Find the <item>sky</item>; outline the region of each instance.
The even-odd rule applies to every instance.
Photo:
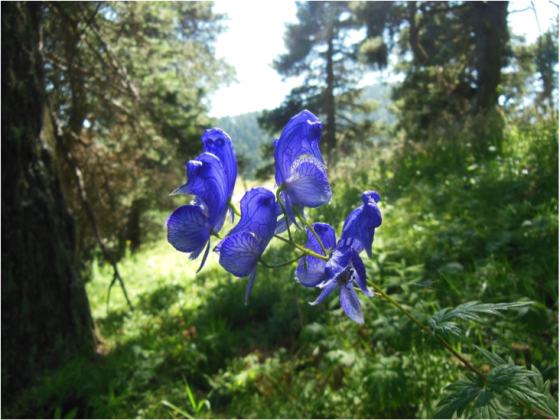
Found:
[[[281,76],[270,66],[273,60],[286,51],[283,40],[285,24],[297,22],[295,2],[289,1],[273,1],[269,2],[241,0],[215,0],[214,12],[227,14],[228,18],[226,24],[229,29],[219,36],[216,45],[216,55],[222,57],[237,70],[237,82],[221,88],[209,98],[211,117],[231,116],[266,109],[272,109],[280,105],[282,101],[292,88],[298,86],[299,81],[296,77],[283,81]],[[558,8],[551,2],[542,0],[534,2],[537,13],[536,19],[533,10],[529,10],[532,2],[523,0],[510,1],[509,10],[509,24],[517,35],[525,35],[528,42],[534,42],[539,34],[539,25],[542,33],[550,26],[552,17],[558,19]],[[365,77],[364,84],[373,84],[381,75],[372,72]]]

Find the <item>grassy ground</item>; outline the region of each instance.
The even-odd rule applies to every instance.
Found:
[[[194,274],[199,262],[192,262],[161,239],[128,256],[119,266],[135,310],[130,312],[117,284],[107,306],[107,288],[112,275],[109,266],[96,267],[87,289],[97,327],[105,342],[97,359],[71,362],[63,369],[48,374],[42,383],[21,397],[21,412],[34,417],[261,417],[389,418],[432,417],[446,385],[465,375],[465,368],[384,300],[360,296],[366,320],[362,327],[352,322],[344,314],[335,296],[315,308],[305,303],[315,299],[318,291],[295,286],[293,266],[272,271],[260,268],[248,307],[243,304],[246,279],[237,279],[222,270],[213,254],[200,274]],[[373,258],[365,262],[368,276],[423,321],[440,309],[473,300],[488,302],[534,301],[530,307],[508,312],[504,318],[489,319],[488,325],[467,324],[467,334],[473,343],[525,365],[527,354],[547,379],[551,379],[553,395],[558,396],[558,131],[555,121],[534,126],[521,124],[508,131],[502,150],[491,149],[484,155],[474,152],[462,133],[409,150],[400,142],[391,151],[381,148],[362,150],[360,157],[339,165],[330,175],[334,195],[333,202],[310,214],[312,221],[332,222],[339,233],[346,215],[360,202],[360,193],[370,188],[380,192],[384,223],[376,232]],[[482,370],[489,368],[479,353],[465,343],[453,342],[453,347]],[[271,264],[288,260],[294,252],[275,242],[264,256]]]

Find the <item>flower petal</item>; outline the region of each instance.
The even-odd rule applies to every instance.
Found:
[[[274,156],[276,168],[276,183],[279,187],[287,178],[291,176],[291,167],[294,161],[302,156],[307,155],[313,157],[321,163],[324,163],[323,159],[319,150],[318,145],[321,138],[322,125],[318,118],[309,111],[305,110],[290,119],[283,131],[279,139],[275,141],[275,151]]]
[[[203,210],[198,206],[181,206],[170,215],[166,222],[166,226],[168,230],[168,241],[178,250],[182,252],[193,253],[190,257],[196,258],[203,249],[210,236],[210,229],[207,224],[207,219],[204,214]]]
[[[219,128],[211,128],[213,129],[206,130],[202,137],[202,142],[204,143],[203,150],[213,154],[218,157],[223,167],[227,180],[227,197],[232,198],[238,171],[236,157],[235,157],[233,144],[228,134]]]
[[[300,261],[296,270],[295,275],[296,281],[307,287],[316,287],[325,280],[325,269],[327,261],[314,257],[305,255]],[[334,229],[329,225],[325,223],[316,223],[311,225],[321,240],[326,249],[332,249],[336,244],[336,237]],[[307,231],[308,240],[304,247],[321,255],[323,252],[319,243],[309,228]]]
[[[188,194],[195,195],[197,199],[196,202],[200,202],[208,212],[209,224],[213,227],[215,223],[219,223],[224,209],[227,203],[227,182],[224,170],[220,161],[215,155],[208,153],[203,153],[194,160],[187,162],[187,183],[175,190],[171,195],[182,194]]]
[[[330,282],[325,285],[317,299],[313,302],[309,302],[310,305],[314,306],[324,301],[327,296],[333,291],[337,284],[336,281],[331,281],[333,282]]]
[[[365,267],[362,260],[356,251],[352,248],[351,253],[352,262],[355,272],[355,280],[357,284],[364,294],[365,294],[369,297],[373,297],[374,293],[368,290],[367,285],[367,277]]]
[[[230,236],[223,240],[219,248],[220,254],[219,263],[224,269],[237,277],[244,277],[250,274],[256,266],[261,253],[260,244],[250,232],[241,232],[234,235]]]
[[[327,250],[336,248],[336,234],[334,228],[328,224],[324,223],[315,223],[311,225],[319,237],[324,246]],[[308,240],[305,247],[312,250],[317,253],[322,254],[322,249],[320,245],[312,231],[308,229],[307,234]]]
[[[284,182],[286,186],[286,191],[290,198],[292,205],[298,204],[304,207],[315,208],[327,203],[332,199],[332,192],[326,174],[325,168],[320,162],[313,158],[306,157],[295,161],[292,170],[290,178],[286,179]]]
[[[341,273],[347,269],[351,262],[351,257],[350,248],[337,248],[331,255],[330,259],[327,263],[325,268],[326,282],[332,281],[336,279]]]
[[[210,240],[208,240],[208,244],[202,260],[200,265],[196,273],[199,273],[202,269],[204,266],[209,253],[210,247]]]
[[[363,205],[352,211],[345,221],[340,240],[347,244],[351,239],[360,241],[362,245],[366,250],[368,257],[371,258],[372,249],[372,245],[374,238],[375,229],[381,225],[382,221],[382,217],[377,204],[379,200],[379,194],[374,191],[367,191],[362,194]],[[352,246],[355,250],[358,247]]]
[[[296,209],[293,208],[291,200],[289,195],[285,191],[281,191],[280,196],[281,201],[284,205],[288,219],[288,225],[294,224],[298,229],[302,229],[300,225],[298,224],[296,215],[294,211],[300,211],[301,207],[297,205]]]
[[[302,257],[295,272],[295,277],[296,281],[306,287],[316,287],[325,280],[325,269],[326,261],[306,255],[307,256]]]
[[[251,293],[255,278],[256,276],[257,269],[256,265],[251,274],[247,284],[246,291],[245,301],[245,305],[248,305],[248,301],[250,294]]]
[[[260,239],[263,252],[273,236],[277,225],[276,201],[274,194],[267,189],[258,187],[252,189],[245,194],[241,201],[241,218],[239,222],[227,236],[231,236],[241,232],[250,232],[256,235]]]
[[[349,283],[341,287],[339,284],[339,292],[341,304],[342,307],[346,313],[351,319],[360,324],[364,324],[364,319],[362,310],[361,305],[352,283]]]

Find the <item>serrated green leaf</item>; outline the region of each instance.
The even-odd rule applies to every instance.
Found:
[[[547,402],[547,398],[531,379],[539,375],[536,371],[527,371],[525,368],[508,363],[497,367],[490,372],[487,377],[486,382],[487,387],[511,400],[514,403],[518,403],[518,399],[530,408],[534,408],[551,416],[556,416],[557,409],[551,408]]]
[[[486,323],[478,314],[482,314],[503,316],[500,311],[505,311],[514,308],[526,306],[532,304],[532,302],[501,303],[496,304],[492,303],[486,304],[476,301],[472,301],[458,306],[455,309],[447,311],[442,315],[441,321],[444,322],[454,318],[458,318],[462,320],[469,320],[480,323]]]
[[[475,404],[473,413],[471,418],[483,419],[487,418],[498,419],[512,418],[514,414],[503,407],[492,391],[486,389],[482,391]]]
[[[542,375],[538,369],[533,365],[531,365],[532,371],[535,375],[531,379],[536,388],[544,397],[544,404],[547,406],[548,410],[542,410],[547,413],[551,414],[555,417],[558,417],[559,413],[559,408],[558,403],[552,396],[550,392],[550,381],[543,382]]]
[[[469,404],[477,398],[483,390],[483,383],[479,381],[472,382],[474,381],[459,380],[459,381],[444,388],[448,391],[454,391],[453,393],[447,396],[438,403],[436,407],[443,407],[435,414],[436,418],[451,418],[456,411],[458,417],[460,417]]]
[[[501,358],[501,357],[486,350],[478,346],[474,345],[474,347],[482,353],[490,363],[491,366],[496,367],[506,364],[505,360]]]
[[[469,344],[471,343],[458,324],[454,322],[444,322],[436,324],[433,319],[430,323],[432,330],[436,335],[440,336],[445,339],[449,339],[453,337],[460,339]]]

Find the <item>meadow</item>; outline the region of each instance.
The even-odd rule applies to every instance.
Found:
[[[150,214],[162,229],[136,253],[128,253],[119,266],[135,311],[131,312],[117,284],[112,288],[109,300],[107,293],[112,274],[111,266],[94,264],[87,291],[101,342],[95,359],[71,361],[64,368],[48,373],[40,384],[25,392],[11,412],[2,415],[50,418],[434,418],[438,402],[448,394],[444,388],[467,375],[466,367],[383,298],[360,296],[365,318],[364,326],[350,321],[334,296],[314,308],[306,303],[316,299],[318,290],[299,287],[293,278],[296,264],[271,271],[260,266],[248,307],[244,303],[246,279],[239,279],[222,270],[213,254],[200,274],[195,274],[198,265],[167,243],[163,223],[169,213],[155,210]],[[438,310],[470,301],[493,302],[533,302],[527,306],[485,318],[488,323],[463,322],[469,342],[520,366],[535,366],[550,383],[552,396],[558,402],[558,127],[556,119],[517,122],[508,124],[503,144],[481,150],[468,133],[469,127],[453,129],[421,146],[412,146],[401,140],[364,147],[328,172],[333,192],[332,203],[310,212],[310,220],[332,223],[339,235],[346,215],[360,203],[361,192],[372,189],[379,192],[383,224],[376,231],[372,260],[364,259],[368,277],[425,324]],[[453,340],[452,348],[485,373],[491,368],[482,353],[466,341]],[[263,256],[268,263],[279,263],[295,257],[292,249],[275,240]],[[538,418],[534,412],[521,409],[521,417]],[[239,194],[255,181],[237,184]],[[478,415],[469,407],[461,416]],[[304,232],[296,235],[304,243]]]

